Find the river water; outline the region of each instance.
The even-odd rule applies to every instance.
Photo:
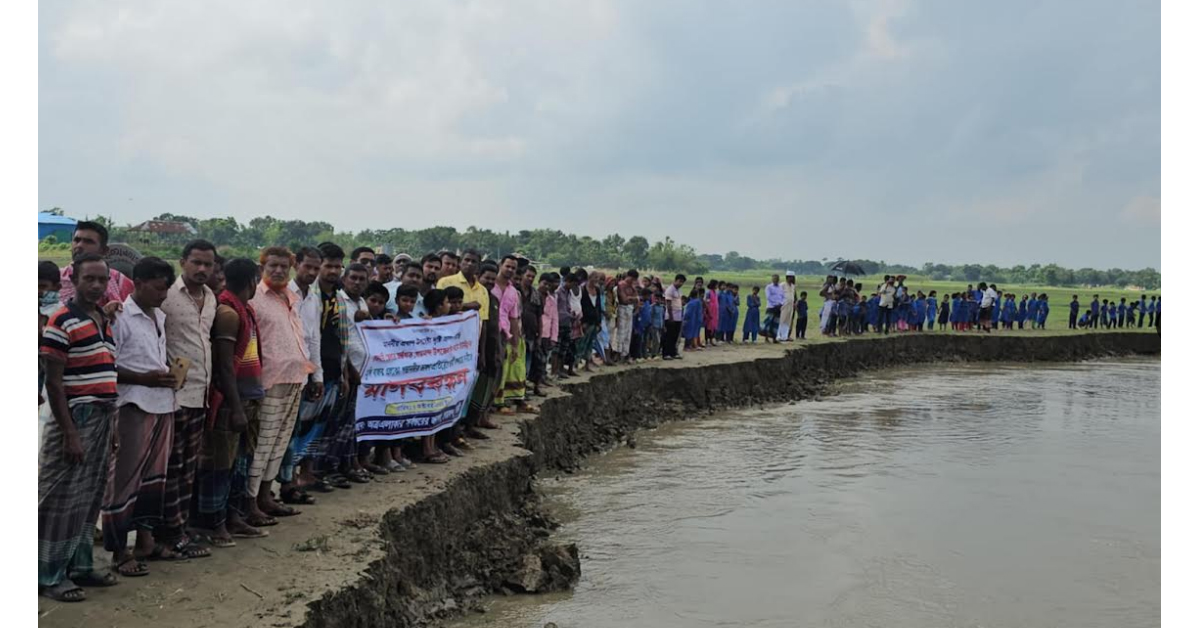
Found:
[[[590,460],[583,473],[543,482],[549,504],[565,522],[558,536],[579,543],[584,576],[572,593],[496,599],[485,613],[460,625],[591,627],[802,626],[959,627],[963,626],[1134,627],[1160,624],[1160,362],[1140,359],[1056,365],[961,365],[911,368],[866,376],[841,385],[841,394],[824,400],[727,413],[639,435],[636,449],[624,448]]]

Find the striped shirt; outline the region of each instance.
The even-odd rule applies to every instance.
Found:
[[[54,360],[64,363],[63,386],[69,407],[98,402],[114,403],[117,398],[117,373],[115,363],[115,344],[110,322],[105,318],[102,330],[93,318],[76,306],[73,299],[50,316],[45,326],[40,345],[40,353],[45,359]]]

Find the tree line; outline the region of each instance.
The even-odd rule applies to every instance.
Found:
[[[475,248],[494,258],[513,251],[550,266],[593,266],[603,268],[635,268],[694,274],[713,272],[782,272],[790,269],[800,275],[824,275],[833,259],[807,260],[757,259],[731,251],[723,254],[698,254],[693,247],[681,244],[668,237],[653,243],[643,236],[624,237],[615,233],[600,239],[544,229],[499,232],[471,227],[463,231],[442,226],[416,230],[401,229],[365,230],[356,233],[336,231],[332,224],[322,221],[283,220],[271,216],[255,217],[245,224],[232,217],[203,219],[163,212],[153,220],[188,223],[196,230],[195,235],[153,235],[130,230],[132,225],[114,225],[110,220],[98,219],[108,225],[112,242],[128,242],[146,254],[169,255],[191,237],[202,237],[216,243],[226,255],[255,257],[260,248],[269,244],[283,244],[294,248],[330,240],[348,249],[365,246],[418,255],[434,250]],[[974,282],[979,280],[1052,286],[1136,286],[1157,290],[1161,284],[1160,272],[1154,269],[1068,269],[1055,264],[1003,267],[992,265],[926,263],[920,267],[869,260],[854,260],[868,275],[885,274],[923,275],[930,279]]]

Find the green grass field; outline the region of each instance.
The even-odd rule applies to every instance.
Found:
[[[1016,293],[1018,303],[1022,295],[1046,293],[1049,299],[1050,310],[1045,333],[1068,330],[1069,304],[1073,295],[1078,295],[1082,311],[1088,307],[1093,295],[1098,294],[1101,300],[1126,298],[1130,302],[1140,299],[1142,295],[1157,296],[1157,291],[1142,292],[1112,288],[1069,288],[1026,285],[1006,285],[997,283],[997,288],[1003,293]],[[771,280],[771,273],[762,271],[743,272],[714,272],[704,275],[705,282],[711,279],[736,283],[740,286],[739,295],[742,306],[738,327],[739,335],[744,317],[746,296],[750,294],[752,286],[759,286],[765,309],[765,287]],[[809,335],[816,334],[822,300],[818,294],[825,276],[796,276],[797,294],[807,290],[809,297]],[[940,304],[943,295],[965,290],[968,286],[966,281],[936,281],[910,275],[905,283],[911,294],[936,290]],[[863,284],[863,291],[867,297],[883,279],[882,275],[852,277],[855,281]],[[690,277],[686,287],[690,287],[694,277]],[[780,272],[782,284],[785,277]],[[1033,333],[1026,329],[1023,333]]]

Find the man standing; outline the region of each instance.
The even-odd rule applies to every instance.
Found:
[[[478,312],[480,337],[478,345],[479,353],[477,368],[480,372],[472,392],[468,414],[464,422],[465,434],[477,439],[483,433],[474,428],[479,427],[494,429],[499,427],[489,419],[487,410],[492,399],[489,393],[490,381],[484,374],[488,357],[484,348],[488,346],[489,335],[490,303],[491,297],[488,290],[480,280],[478,276],[481,260],[481,254],[473,249],[467,249],[462,253],[460,266],[456,263],[457,273],[447,277],[443,277],[437,281],[437,288],[443,290],[452,287],[456,287],[463,291],[463,310],[473,310]],[[427,275],[434,270],[433,260],[427,259],[423,267]],[[446,256],[439,256],[444,260]]]
[[[516,411],[509,404],[514,403],[527,411],[525,400],[525,345],[523,337],[521,316],[522,310],[520,293],[513,284],[518,263],[517,258],[512,255],[506,255],[500,262],[496,283],[491,292],[499,301],[500,315],[498,322],[500,333],[500,340],[504,343],[506,351],[502,369],[502,380],[495,393],[494,404],[500,414],[509,416]]]
[[[441,260],[440,279],[453,276],[459,273],[461,260],[460,256],[450,251],[444,251],[439,254]],[[482,256],[477,253],[477,256],[482,260]],[[462,256],[465,257],[466,253],[465,251]]]
[[[796,297],[796,280],[795,273],[790,270],[786,272],[785,283],[783,286],[783,300],[779,322],[779,329],[776,337],[786,342],[791,342],[791,325],[794,318],[794,312]]]
[[[985,332],[990,333],[992,324],[992,308],[994,307],[997,296],[996,290],[984,282],[980,282],[978,288],[982,293],[981,308],[979,317],[982,327]]]
[[[295,275],[288,287],[299,299],[294,305],[301,321],[305,342],[305,356],[312,366],[302,395],[300,409],[293,419],[294,427],[290,430],[291,440],[279,468],[279,480],[281,484],[281,497],[285,503],[313,503],[312,499],[292,482],[299,456],[303,449],[301,424],[302,420],[301,413],[305,411],[305,402],[311,405],[321,402],[324,398],[325,383],[321,366],[321,328],[322,304],[319,292],[312,289],[322,269],[322,251],[311,247],[302,247],[297,253],[295,259]]]
[[[347,392],[345,360],[349,329],[346,305],[339,293],[345,253],[337,244],[325,243],[318,247],[322,258],[317,284],[321,308],[319,324],[320,354],[323,387],[317,399],[302,401],[295,460],[300,466],[300,475],[291,486],[296,487],[312,486],[321,492],[330,492],[333,486],[349,489],[349,483],[335,477],[319,478],[325,471],[321,465],[326,462],[325,455],[331,445],[339,401]]]
[[[1069,329],[1077,329],[1078,314],[1080,306],[1078,299],[1078,295],[1073,295],[1072,300],[1069,306]]]
[[[1098,293],[1094,298],[1090,305],[1090,310],[1091,318],[1089,327],[1093,328],[1097,328],[1099,323],[1098,320],[1100,317],[1101,306]]]
[[[780,283],[778,274],[773,274],[771,283],[766,288],[767,307],[763,330],[764,337],[777,344],[780,318],[784,301],[784,290]]]
[[[634,308],[637,304],[637,284],[639,275],[637,270],[630,269],[616,287],[617,305],[617,315],[616,336],[613,344],[614,362],[623,359],[628,363],[632,333]]]
[[[255,294],[259,276],[258,266],[252,260],[242,258],[229,261],[225,266],[226,288],[216,296],[218,304],[212,334],[214,366],[214,382],[210,398],[209,426],[205,432],[197,471],[194,527],[203,533],[215,548],[234,547],[234,538],[261,538],[267,534],[245,522],[251,510],[247,502],[251,493],[248,486],[249,469],[261,429],[260,417],[264,395],[259,343],[259,329],[254,311],[248,304]]]
[[[182,272],[171,288],[161,308],[166,315],[165,329],[168,359],[173,363],[180,362],[186,364],[183,385],[175,394],[179,408],[175,413],[171,450],[167,471],[162,524],[154,530],[156,546],[152,557],[170,559],[207,557],[211,552],[189,539],[186,530],[192,503],[197,462],[208,409],[208,393],[212,370],[211,334],[216,310],[216,297],[206,284],[214,268],[216,256],[215,247],[206,240],[194,240],[184,247],[180,263]]]
[[[259,330],[260,355],[269,356],[262,363],[262,386],[265,394],[260,412],[259,429],[247,478],[247,524],[256,527],[276,525],[274,517],[300,514],[293,509],[278,504],[271,495],[270,487],[279,472],[295,427],[303,389],[316,367],[309,359],[305,330],[299,308],[301,297],[289,287],[289,276],[294,265],[299,268],[290,250],[284,247],[269,247],[259,255],[263,278],[250,302]],[[295,490],[291,496],[301,500],[306,496]]]
[[[394,267],[392,263],[392,259],[388,254],[380,253],[375,256],[375,273],[374,280],[386,285],[387,283],[392,281],[394,276]]]
[[[884,277],[884,283],[880,285],[878,289],[879,301],[879,314],[880,324],[885,335],[889,333],[895,301],[896,290],[893,279],[889,274]]]
[[[45,363],[47,397],[54,420],[45,427],[38,480],[38,592],[57,601],[78,602],[87,598],[79,585],[110,586],[117,583],[114,575],[94,572],[92,544],[109,466],[111,430],[118,395],[114,340],[110,325],[97,303],[104,297],[110,278],[109,268],[98,253],[82,253],[73,260],[71,276],[74,297],[48,318],[40,343],[40,354]]]
[[[662,354],[664,360],[676,360],[681,359],[678,350],[678,344],[683,318],[683,309],[681,289],[687,279],[684,274],[677,274],[671,285],[666,288],[663,295],[666,302],[666,312],[665,331],[662,343]]]
[[[116,429],[118,443],[101,510],[105,549],[113,553],[113,566],[122,576],[146,576],[148,569],[135,555],[148,556],[154,551],[152,531],[161,521],[163,511],[164,483],[172,441],[174,414],[176,410],[175,381],[169,370],[165,334],[165,314],[159,309],[176,277],[170,264],[156,257],[143,257],[133,268],[135,291],[123,302],[123,309],[113,323],[118,391]],[[136,534],[136,551],[132,554],[127,547],[128,533],[135,530]]]
[[[72,239],[71,250],[72,258],[85,254],[93,254],[103,258],[108,252],[108,242],[109,234],[107,228],[98,222],[82,221],[76,224]],[[102,307],[110,302],[122,303],[134,291],[134,283],[116,269],[110,268],[107,288],[97,304]],[[59,294],[60,303],[65,304],[74,296],[75,287],[71,280],[75,265],[68,265],[60,271],[61,287]]]
[[[347,387],[334,419],[335,428],[330,435],[330,443],[325,455],[325,462],[327,466],[352,482],[367,483],[371,477],[359,465],[355,435],[355,415],[357,390],[361,382],[361,374],[366,361],[366,348],[357,329],[357,323],[368,319],[369,315],[364,295],[369,278],[369,269],[358,263],[353,263],[348,266],[342,279],[342,290],[339,295],[346,309],[345,321],[348,325],[345,366]]]

